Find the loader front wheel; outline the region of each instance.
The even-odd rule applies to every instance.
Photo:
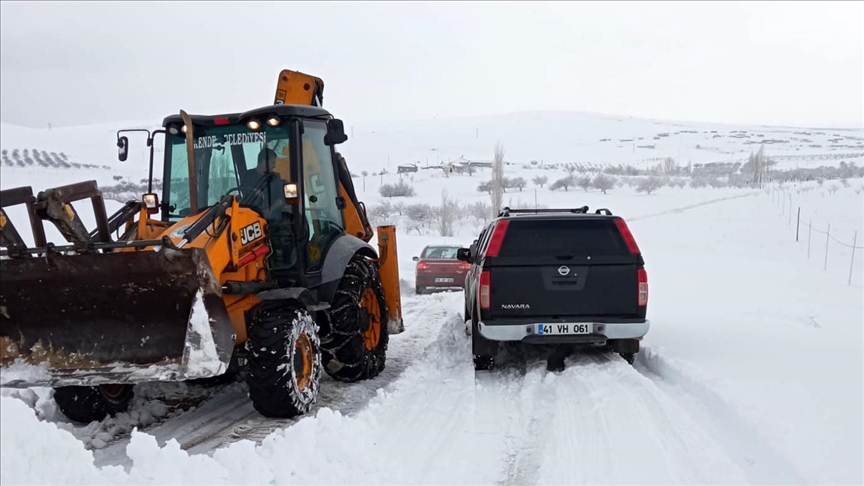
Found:
[[[86,423],[103,420],[107,417],[126,411],[134,395],[133,385],[118,385],[114,385],[58,387],[54,389],[54,399],[59,409],[66,417],[75,422]]]
[[[275,301],[264,301],[253,309],[249,322],[246,349],[248,353],[246,379],[249,389],[249,395],[255,409],[262,415],[272,418],[289,418],[308,413],[317,398],[322,367],[318,327],[309,312],[289,302]]]
[[[333,378],[341,381],[350,382],[373,378],[384,369],[389,336],[387,329],[388,321],[387,306],[377,264],[357,254],[350,262],[338,286],[331,306],[329,331],[322,339],[322,352],[325,370]]]

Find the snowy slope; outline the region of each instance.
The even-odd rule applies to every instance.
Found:
[[[569,112],[525,112],[492,116],[449,119],[367,122],[344,121],[350,140],[339,147],[355,175],[364,170],[376,173],[382,169],[394,174],[399,164],[433,165],[461,159],[490,161],[495,142],[503,142],[508,162],[525,165],[533,160],[547,164],[579,162],[597,165],[626,164],[647,168],[671,156],[684,166],[690,163],[746,161],[748,155],[764,144],[767,153],[779,163],[778,168],[836,166],[842,161],[864,163],[864,129],[813,129],[676,122]],[[148,152],[143,137],[130,136],[130,155],[125,163],[116,159],[116,130],[128,128],[158,129],[162,120],[113,122],[97,125],[48,129],[34,129],[0,123],[0,148],[11,154],[13,150],[65,151],[72,160],[111,167],[111,171],[91,171],[85,176],[108,182],[116,173],[136,182],[147,175]],[[34,180],[42,178],[49,171],[25,169],[4,163],[0,167],[1,173],[25,173]],[[161,178],[161,153],[157,137],[156,174]]]
[[[546,373],[543,356],[531,349],[509,349],[503,370],[475,377],[470,358],[470,340],[462,320],[462,293],[414,296],[412,257],[430,242],[470,243],[483,221],[465,215],[452,238],[438,237],[433,225],[410,230],[397,212],[384,219],[397,222],[406,332],[391,339],[387,369],[375,380],[347,385],[324,378],[317,410],[298,420],[268,420],[253,412],[242,384],[206,389],[182,386],[138,386],[136,403],[127,414],[86,426],[69,424],[53,407],[49,390],[23,391],[1,390],[0,409],[0,483],[151,484],[579,484],[583,483],[862,484],[864,364],[864,254],[841,245],[864,240],[864,180],[834,190],[813,182],[777,190],[664,188],[652,195],[639,194],[629,187],[616,187],[605,195],[595,190],[548,191],[548,187],[508,191],[504,201],[524,205],[606,207],[627,218],[645,256],[650,285],[649,316],[653,324],[634,367],[613,356],[580,353],[569,358],[564,373]],[[413,176],[416,195],[401,202],[438,204],[444,189],[462,205],[489,200],[475,186],[490,176],[484,170],[471,177],[424,170]],[[383,203],[377,187],[399,179],[391,174],[354,180],[370,209]],[[526,169],[519,164],[507,167],[507,177],[548,175],[550,183],[565,172]],[[22,183],[20,173],[0,168],[3,189]],[[789,219],[789,197],[793,213],[802,207],[801,241],[795,242],[795,219]],[[814,232],[809,243],[805,229],[811,220],[814,229],[825,230],[830,223],[835,240]],[[106,129],[109,163],[114,164],[113,135]],[[403,139],[420,148],[425,141],[414,131]],[[45,150],[64,150],[72,157],[74,150],[61,144]],[[79,178],[72,170],[55,176]],[[10,143],[4,126],[2,147]]]

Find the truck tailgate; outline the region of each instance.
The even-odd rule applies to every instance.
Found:
[[[555,318],[605,316],[635,317],[639,314],[637,271],[637,264],[623,265],[606,264],[602,265],[553,265],[531,266],[504,266],[491,268],[491,303],[490,314],[494,317],[527,317],[531,316]]]
[[[490,305],[487,314],[493,318],[519,318],[534,317],[554,319],[570,319],[645,318],[645,307],[639,305],[639,275],[643,265],[641,255],[631,250],[614,219],[582,217],[578,218],[523,219],[517,218],[510,220],[497,254],[484,265],[489,272],[490,288]]]

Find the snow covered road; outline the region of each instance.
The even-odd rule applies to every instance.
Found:
[[[860,278],[848,287],[844,275],[816,269],[799,256],[803,247],[789,244],[784,221],[777,221],[771,202],[760,195],[693,205],[682,212],[648,210],[631,225],[645,254],[651,289],[649,312],[653,326],[633,367],[614,355],[580,351],[568,358],[564,372],[548,373],[540,350],[509,348],[502,369],[475,375],[470,359],[470,338],[462,321],[462,293],[416,296],[408,289],[403,297],[406,332],[391,338],[386,371],[374,380],[348,385],[324,378],[317,409],[298,420],[268,420],[253,412],[242,384],[190,389],[192,400],[184,404],[177,391],[164,384],[144,394],[127,415],[81,428],[64,423],[44,395],[2,396],[2,484],[42,483],[133,484],[661,484],[860,484],[862,480],[862,311]],[[399,236],[406,259],[429,238]],[[63,474],[44,466],[44,454],[65,457]],[[817,316],[818,326],[804,325],[804,316]],[[403,279],[410,282],[414,274],[403,270]]]

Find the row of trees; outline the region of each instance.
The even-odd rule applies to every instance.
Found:
[[[419,235],[424,230],[435,229],[440,236],[454,236],[456,223],[471,219],[476,224],[488,222],[492,216],[491,205],[480,201],[467,204],[463,204],[449,196],[448,192],[444,190],[439,205],[432,205],[428,203],[420,203],[406,204],[402,202],[394,203],[386,200],[368,209],[368,215],[373,226],[394,222],[396,218],[404,217],[407,221],[406,228],[410,231],[416,231]]]
[[[0,153],[0,159],[5,166],[12,167],[31,167],[38,166],[48,168],[89,168],[96,169],[100,167],[93,164],[82,164],[70,161],[65,153],[48,152],[43,150],[14,149],[10,152],[4,148]],[[105,169],[111,169],[107,166],[101,166]]]

